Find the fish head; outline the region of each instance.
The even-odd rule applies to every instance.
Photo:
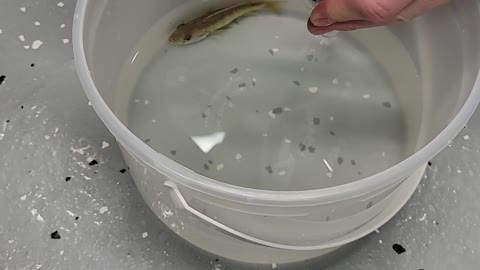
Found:
[[[207,36],[207,32],[201,29],[193,27],[189,25],[185,24],[180,24],[176,29],[171,35],[169,38],[169,43],[173,45],[185,45],[193,43],[199,41],[203,39]]]

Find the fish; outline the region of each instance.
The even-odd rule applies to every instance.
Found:
[[[169,36],[169,44],[176,46],[186,45],[198,42],[205,39],[211,34],[222,31],[228,28],[231,23],[242,17],[250,15],[259,10],[267,9],[279,14],[281,14],[283,10],[283,1],[264,1],[260,2],[252,2],[242,3],[208,12],[201,16],[184,23],[179,24],[174,32]]]

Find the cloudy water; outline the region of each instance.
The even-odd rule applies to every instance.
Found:
[[[268,12],[241,19],[229,29],[192,45],[176,47],[168,44],[168,37],[179,20],[204,5],[195,0],[159,20],[139,42],[126,63],[121,76],[115,110],[122,120],[134,133],[156,151],[205,176],[239,186],[272,190],[301,190],[328,187],[348,183],[376,173],[397,163],[406,157],[417,143],[415,136],[409,135],[411,120],[407,119],[406,108],[420,108],[421,101],[406,100],[405,96],[420,91],[420,83],[413,63],[404,47],[389,30],[381,28],[337,34],[329,37],[315,37],[305,29],[309,10],[305,7],[293,8],[281,16]]]

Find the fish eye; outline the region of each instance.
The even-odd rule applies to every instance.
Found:
[[[192,35],[186,35],[185,38],[185,40],[190,41],[192,37]]]

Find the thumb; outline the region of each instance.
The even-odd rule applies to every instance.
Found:
[[[312,24],[316,26],[326,26],[336,22],[343,22],[355,20],[365,20],[377,23],[382,23],[387,22],[410,3],[414,0],[322,0],[314,9],[310,17]]]
[[[352,20],[359,20],[361,16],[360,14],[354,6],[350,4],[351,0],[324,0],[319,2],[314,9],[311,14],[310,19],[313,25],[318,26],[326,26],[331,24],[335,22],[342,22]]]

